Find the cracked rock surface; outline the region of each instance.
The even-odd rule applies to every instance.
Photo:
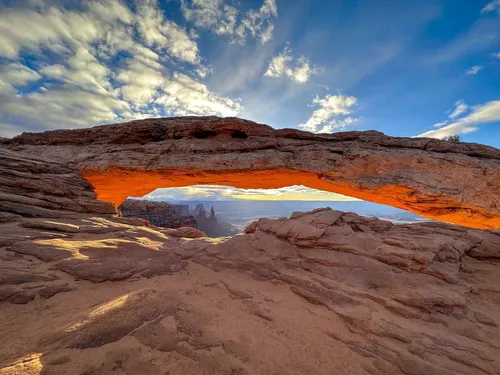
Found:
[[[491,375],[500,373],[500,232],[435,222],[399,224],[329,209],[293,213],[289,218],[259,219],[235,237],[210,239],[194,228],[169,229],[154,227],[145,220],[117,217],[114,205],[98,200],[91,186],[72,165],[46,160],[42,148],[39,155],[20,152],[0,145],[0,338],[0,375],[125,374],[129,375],[204,374],[320,374]],[[122,133],[121,144],[137,142],[137,133]],[[147,144],[150,131],[145,129],[143,141]]]

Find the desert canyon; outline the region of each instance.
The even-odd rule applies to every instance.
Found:
[[[236,118],[202,117],[149,119],[85,129],[27,133],[0,142],[0,374],[54,375],[279,374],[351,374],[462,375],[500,374],[500,149],[471,143],[455,143],[427,138],[394,138],[375,131],[314,134],[292,129],[277,129]],[[159,228],[140,218],[121,217],[116,208],[130,196],[139,197],[158,188],[210,183],[245,188],[274,188],[299,184],[401,208],[438,221],[410,224],[398,224],[328,209],[294,213],[286,218],[257,220],[235,237],[209,238],[195,227]]]

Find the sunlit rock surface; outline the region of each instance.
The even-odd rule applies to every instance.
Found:
[[[91,185],[77,173],[83,160],[65,165],[54,160],[58,148],[63,161],[70,146],[0,145],[0,338],[0,375],[10,374],[126,374],[130,375],[195,374],[400,374],[412,375],[500,374],[500,232],[432,222],[402,225],[328,209],[292,214],[289,218],[259,219],[233,238],[211,239],[195,228],[166,229],[149,225],[145,220],[118,217],[113,204],[96,200]],[[443,157],[480,160],[463,165],[479,164],[483,158],[451,152]],[[494,190],[484,190],[481,200],[495,201]],[[89,161],[99,157],[88,150]],[[117,161],[124,156],[118,145]],[[148,143],[132,146],[142,150]]]
[[[11,140],[2,140],[5,147],[64,163],[77,169],[95,188],[98,198],[119,205],[127,196],[141,196],[160,187],[184,186],[202,183],[234,186],[241,188],[276,188],[293,185],[301,185],[351,196],[404,209],[429,218],[480,228],[500,228],[500,151],[494,148],[470,143],[456,143],[424,138],[401,138],[389,137],[375,131],[326,134],[313,134],[291,129],[275,130],[267,126],[235,118],[199,117],[183,117],[179,118],[151,119],[85,129],[52,131],[43,133],[26,133]]]

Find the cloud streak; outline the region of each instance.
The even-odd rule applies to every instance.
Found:
[[[471,75],[475,75],[479,72],[484,69],[484,67],[480,65],[476,65],[470,68],[465,71],[465,74]]]
[[[468,115],[458,119],[452,123],[449,124],[436,130],[431,130],[418,135],[418,137],[423,137],[438,138],[442,139],[452,135],[470,133],[478,130],[481,124],[497,122],[500,121],[500,100],[492,101],[473,107],[471,113]]]

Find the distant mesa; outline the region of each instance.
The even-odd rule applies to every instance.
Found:
[[[209,214],[207,217],[207,212],[203,204],[197,204],[193,214],[197,223],[197,228],[205,233],[209,237],[217,237],[232,236],[238,233],[238,229],[229,223],[218,222],[216,217],[214,208],[212,206]]]
[[[132,217],[142,218],[149,221],[152,224],[156,226],[175,229],[183,227],[188,227],[197,228],[197,223],[194,217],[189,214],[189,207],[186,205],[173,205],[166,202],[158,202],[145,200],[131,199],[126,199],[118,208],[118,209],[124,217]]]
[[[118,208],[123,217],[136,218],[141,218],[147,220],[153,225],[160,227],[177,229],[178,228],[187,227],[196,228],[204,233],[209,237],[222,237],[235,235],[240,231],[229,223],[218,222],[216,216],[213,206],[208,214],[203,204],[198,204],[191,214],[188,205],[177,205],[163,202],[135,199],[126,199]]]

